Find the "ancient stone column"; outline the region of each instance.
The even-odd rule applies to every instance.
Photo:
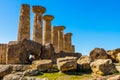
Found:
[[[42,34],[43,36],[42,31],[43,31],[42,28],[42,17],[43,13],[47,10],[43,7],[41,6],[34,6],[33,5],[32,10],[34,13],[34,22],[33,35],[33,41],[37,42],[42,44]]]
[[[70,52],[71,52],[71,48],[72,44],[71,45],[72,42],[71,41],[72,33],[66,33],[68,45],[67,43],[67,51]]]
[[[70,51],[71,53],[75,53],[75,46],[73,45],[69,48],[71,48]]]
[[[7,44],[0,44],[0,64],[6,64],[6,56],[7,52],[6,54],[7,47]]]
[[[54,16],[50,15],[45,15],[43,16],[44,24],[43,37],[43,45],[47,43],[51,43],[51,22],[54,18]]]
[[[63,41],[63,50],[64,52],[68,52],[68,38],[66,34],[64,34]]]
[[[52,29],[51,40],[56,53],[58,52],[58,27],[57,26],[53,26]]]
[[[63,30],[66,28],[63,26],[58,26],[58,49],[59,53],[61,51],[63,51]]]
[[[26,39],[30,39],[30,6],[27,4],[23,4],[21,5],[20,18],[19,22],[18,35],[18,41],[21,41],[24,37]]]

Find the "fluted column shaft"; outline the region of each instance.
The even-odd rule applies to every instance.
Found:
[[[34,22],[33,35],[33,41],[35,41],[42,44],[42,34],[43,36],[42,31],[43,31],[42,26],[42,14],[47,10],[43,7],[39,6],[34,6],[33,5],[32,10],[34,13]]]
[[[64,34],[63,41],[63,50],[64,52],[68,52],[68,38],[66,34]]]
[[[47,43],[51,43],[51,22],[49,21],[45,21],[44,24],[44,44]]]
[[[46,15],[43,17],[44,21],[44,25],[43,38],[43,45],[47,43],[51,43],[51,21],[52,21],[54,17],[50,15]]]
[[[75,53],[75,46],[73,44],[71,47],[71,51],[69,52],[74,53]]]
[[[71,52],[71,48],[72,44],[71,40],[72,36],[72,33],[66,33],[67,39],[67,44],[68,42],[67,47],[67,51],[70,52]]]
[[[55,27],[52,27],[52,34],[51,35],[52,39],[52,43],[54,47],[56,54],[58,51],[58,30],[57,26],[53,26]]]
[[[28,39],[29,41],[30,37],[30,6],[26,4],[22,4],[24,5],[21,5],[20,18],[19,22],[18,35],[18,41],[20,41],[25,38],[26,39]]]
[[[59,26],[58,29],[58,49],[59,53],[61,51],[63,51],[63,30],[66,28],[63,26]]]
[[[58,34],[58,49],[59,51],[63,51],[63,31],[60,31],[59,29]]]

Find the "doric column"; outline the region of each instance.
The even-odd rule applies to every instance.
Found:
[[[23,4],[21,5],[20,18],[19,22],[18,35],[18,41],[20,41],[25,38],[26,39],[30,39],[30,6],[27,4]]]
[[[42,44],[42,17],[43,13],[47,10],[43,7],[41,6],[34,6],[33,5],[32,10],[34,13],[34,22],[33,35],[33,41],[35,41]]]
[[[50,15],[45,15],[43,16],[44,24],[43,37],[43,45],[46,43],[51,43],[51,22],[54,18],[54,16]]]
[[[7,44],[0,44],[0,64],[6,64],[6,56],[7,52],[6,54],[7,48]]]
[[[58,26],[58,49],[59,53],[61,51],[63,51],[63,30],[66,28],[63,26]]]
[[[51,36],[52,40],[51,38],[52,42],[52,43],[54,47],[56,54],[58,51],[58,27],[57,26],[53,26],[52,28],[52,32]]]
[[[74,53],[75,53],[75,46],[73,44],[71,47],[71,51],[69,52]]]
[[[68,38],[66,34],[64,34],[63,41],[63,50],[64,52],[68,52]]]
[[[67,49],[69,53],[71,50],[72,43],[71,45],[72,42],[71,41],[72,33],[66,33],[68,45],[67,43]]]

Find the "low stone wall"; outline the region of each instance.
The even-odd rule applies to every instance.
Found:
[[[39,59],[39,55],[41,54],[41,46],[42,48],[41,44],[38,43],[31,40],[23,39],[23,40],[16,43],[16,41],[14,45],[14,43],[10,43],[8,44],[7,53],[7,59],[6,63],[9,64],[24,64],[29,63],[29,58],[30,54],[35,56],[35,59]]]
[[[21,41],[11,41],[7,44],[0,44],[0,64],[26,64],[30,63],[29,56],[32,55],[34,56],[35,60],[43,59],[47,59],[52,60],[55,64],[58,57],[59,58],[63,58],[68,56],[69,57],[76,57],[78,58],[82,55],[78,53],[72,53],[62,52],[62,51],[58,53],[55,53],[53,45],[49,43],[47,43],[43,46],[40,44],[36,42],[31,40],[24,39]]]

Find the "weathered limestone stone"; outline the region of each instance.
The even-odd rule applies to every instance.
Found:
[[[17,41],[9,41],[8,45],[18,44],[17,43],[19,42]]]
[[[64,34],[63,41],[63,50],[64,52],[68,52],[68,38],[66,34]]]
[[[35,76],[39,74],[39,71],[36,69],[29,69],[23,72],[24,76]]]
[[[120,53],[118,53],[116,57],[116,61],[120,63]]]
[[[20,18],[18,32],[18,41],[20,41],[25,38],[26,39],[28,39],[29,41],[30,37],[30,6],[27,4],[23,4],[21,5]]]
[[[54,18],[54,16],[50,15],[45,15],[43,16],[44,24],[43,37],[43,45],[47,43],[51,43],[51,22]]]
[[[6,62],[6,54],[7,48],[7,44],[0,44],[0,64],[5,64]]]
[[[120,80],[120,75],[114,75],[112,76],[111,76],[105,79],[108,80]]]
[[[116,62],[116,58],[117,54],[115,50],[111,50],[107,51],[107,53],[110,59],[112,59],[113,62]]]
[[[118,55],[119,52],[120,54],[120,48],[118,48],[116,49],[107,51],[107,55],[108,53],[110,60],[111,58],[113,62],[118,62],[118,60],[116,60]]]
[[[56,63],[58,58],[73,57],[77,57],[78,60],[82,55],[81,53],[70,53],[61,51],[61,52],[58,53],[54,55],[53,62]]]
[[[63,51],[63,30],[66,28],[63,26],[58,26],[58,49],[59,53],[61,51]]]
[[[53,45],[51,43],[47,43],[43,46],[42,47],[42,54],[40,56],[41,59],[54,59],[54,54],[55,54]]]
[[[28,77],[27,80],[50,80],[47,78],[42,78],[38,77],[40,78],[32,77]]]
[[[72,33],[66,33],[68,39],[68,43],[67,48],[68,52],[71,52],[71,44],[72,46],[71,41]]]
[[[6,75],[11,73],[12,69],[12,66],[10,65],[0,65],[0,77],[2,77]]]
[[[103,48],[97,48],[93,49],[90,53],[90,56],[92,60],[99,59],[108,59],[108,56],[106,52]]]
[[[3,80],[27,80],[27,77],[26,79],[22,73],[16,73],[14,74],[9,74],[4,76]]]
[[[90,64],[92,71],[96,74],[102,75],[111,74],[117,72],[117,70],[114,64],[114,62],[113,64],[111,59],[97,59],[97,60],[93,62]]]
[[[20,40],[17,44],[9,45],[8,43],[7,54],[7,58],[6,56],[7,60],[6,63],[9,64],[22,64],[29,63],[29,58],[30,54],[35,56],[35,59],[39,59],[41,52],[42,45],[36,42],[30,40],[24,39],[21,41]]]
[[[120,80],[120,75],[109,75],[105,76],[102,76],[90,79],[88,80]]]
[[[90,64],[92,61],[90,57],[88,56],[81,56],[77,61],[78,66],[78,70],[90,70],[91,69]]]
[[[18,65],[11,65],[12,67],[12,73],[18,72],[22,72],[27,70],[30,69],[31,69],[31,65],[22,65],[16,64]]]
[[[57,61],[57,65],[59,70],[63,72],[66,71],[73,70],[77,69],[77,63],[76,59],[78,58],[74,57],[66,57],[64,58],[58,58]]]
[[[70,51],[71,53],[75,53],[75,46],[73,45],[70,47]]]
[[[33,5],[32,10],[34,13],[34,22],[33,35],[33,41],[35,41],[42,44],[42,16],[44,12],[45,14],[46,9],[44,7],[40,6],[34,6]]]
[[[51,60],[35,60],[37,61],[33,61],[32,64],[32,69],[37,69],[39,71],[44,71],[42,72],[52,69],[52,67],[53,65]]]
[[[64,33],[63,44],[63,50],[66,52],[70,53],[74,53],[75,51],[73,50],[75,50],[73,45],[72,47],[71,36],[72,38],[72,33],[66,33],[65,35]]]
[[[57,26],[53,26],[52,29],[52,36],[51,34],[52,39],[52,43],[56,53],[58,52],[58,30]]]

